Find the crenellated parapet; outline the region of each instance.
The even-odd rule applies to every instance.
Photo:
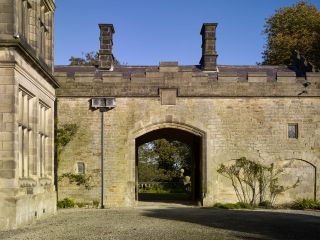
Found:
[[[183,97],[273,97],[283,97],[290,96],[311,97],[320,96],[320,73],[316,72],[312,73],[307,73],[305,77],[296,77],[296,73],[280,66],[218,66],[218,72],[208,72],[200,70],[197,66],[179,66],[177,62],[162,62],[157,66],[138,67],[126,66],[117,67],[112,71],[100,71],[93,67],[56,66],[55,75],[61,85],[57,92],[58,96],[101,96],[128,97],[138,96],[147,97],[155,97],[159,96],[159,89],[168,88],[174,88],[178,90],[178,96]]]

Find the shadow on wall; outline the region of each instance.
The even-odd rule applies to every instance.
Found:
[[[230,210],[187,208],[171,208],[169,209],[153,209],[147,210],[142,214],[148,217],[192,223],[214,228],[239,232],[241,233],[234,233],[242,239],[255,239],[241,234],[255,234],[260,235],[259,239],[290,240],[298,239],[309,240],[319,239],[320,233],[320,217],[301,214],[294,214],[274,212],[251,211],[243,210]]]

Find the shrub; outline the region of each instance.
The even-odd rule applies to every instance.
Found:
[[[268,208],[273,208],[273,205],[271,201],[265,200],[267,201],[264,201],[260,202],[258,206],[260,207],[270,209]]]
[[[95,200],[93,200],[93,206],[96,208],[98,208],[99,204],[99,201]]]
[[[239,202],[235,204],[240,208],[245,209],[252,209],[256,206],[254,205],[253,205],[246,203],[242,202]]]
[[[86,204],[87,203],[81,202],[77,202],[76,204],[79,208],[83,208]]]
[[[236,161],[231,165],[227,165],[221,164],[218,169],[217,172],[225,177],[230,179],[235,192],[239,202],[244,202],[249,204],[253,206],[256,205],[257,200],[259,199],[259,202],[263,202],[267,199],[271,204],[275,203],[277,196],[282,193],[290,189],[298,186],[300,182],[299,177],[293,185],[289,186],[285,186],[279,185],[279,177],[283,170],[284,169],[275,169],[273,163],[269,166],[265,166],[259,163],[249,160],[244,157],[239,158],[234,160]]]
[[[59,208],[73,208],[75,206],[75,202],[71,199],[67,198],[62,199],[64,200],[58,201],[57,206]]]
[[[299,199],[295,201],[294,202],[291,207],[291,208],[296,209],[302,210],[305,209],[313,209],[320,210],[320,201],[316,201],[312,199]]]

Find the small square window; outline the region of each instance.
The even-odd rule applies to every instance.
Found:
[[[291,139],[297,139],[298,137],[298,124],[288,124],[288,138]]]
[[[78,162],[77,165],[77,170],[79,174],[85,174],[85,164],[82,162]]]

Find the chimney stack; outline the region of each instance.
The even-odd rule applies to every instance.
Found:
[[[216,71],[217,69],[217,58],[218,56],[216,50],[216,31],[217,23],[204,23],[201,30],[200,34],[202,35],[202,57],[200,61],[201,68],[206,71]]]
[[[107,70],[111,70],[113,66],[114,58],[112,53],[113,41],[113,34],[115,33],[114,28],[112,24],[99,24],[100,32],[100,41],[99,60],[99,68],[102,69]]]

